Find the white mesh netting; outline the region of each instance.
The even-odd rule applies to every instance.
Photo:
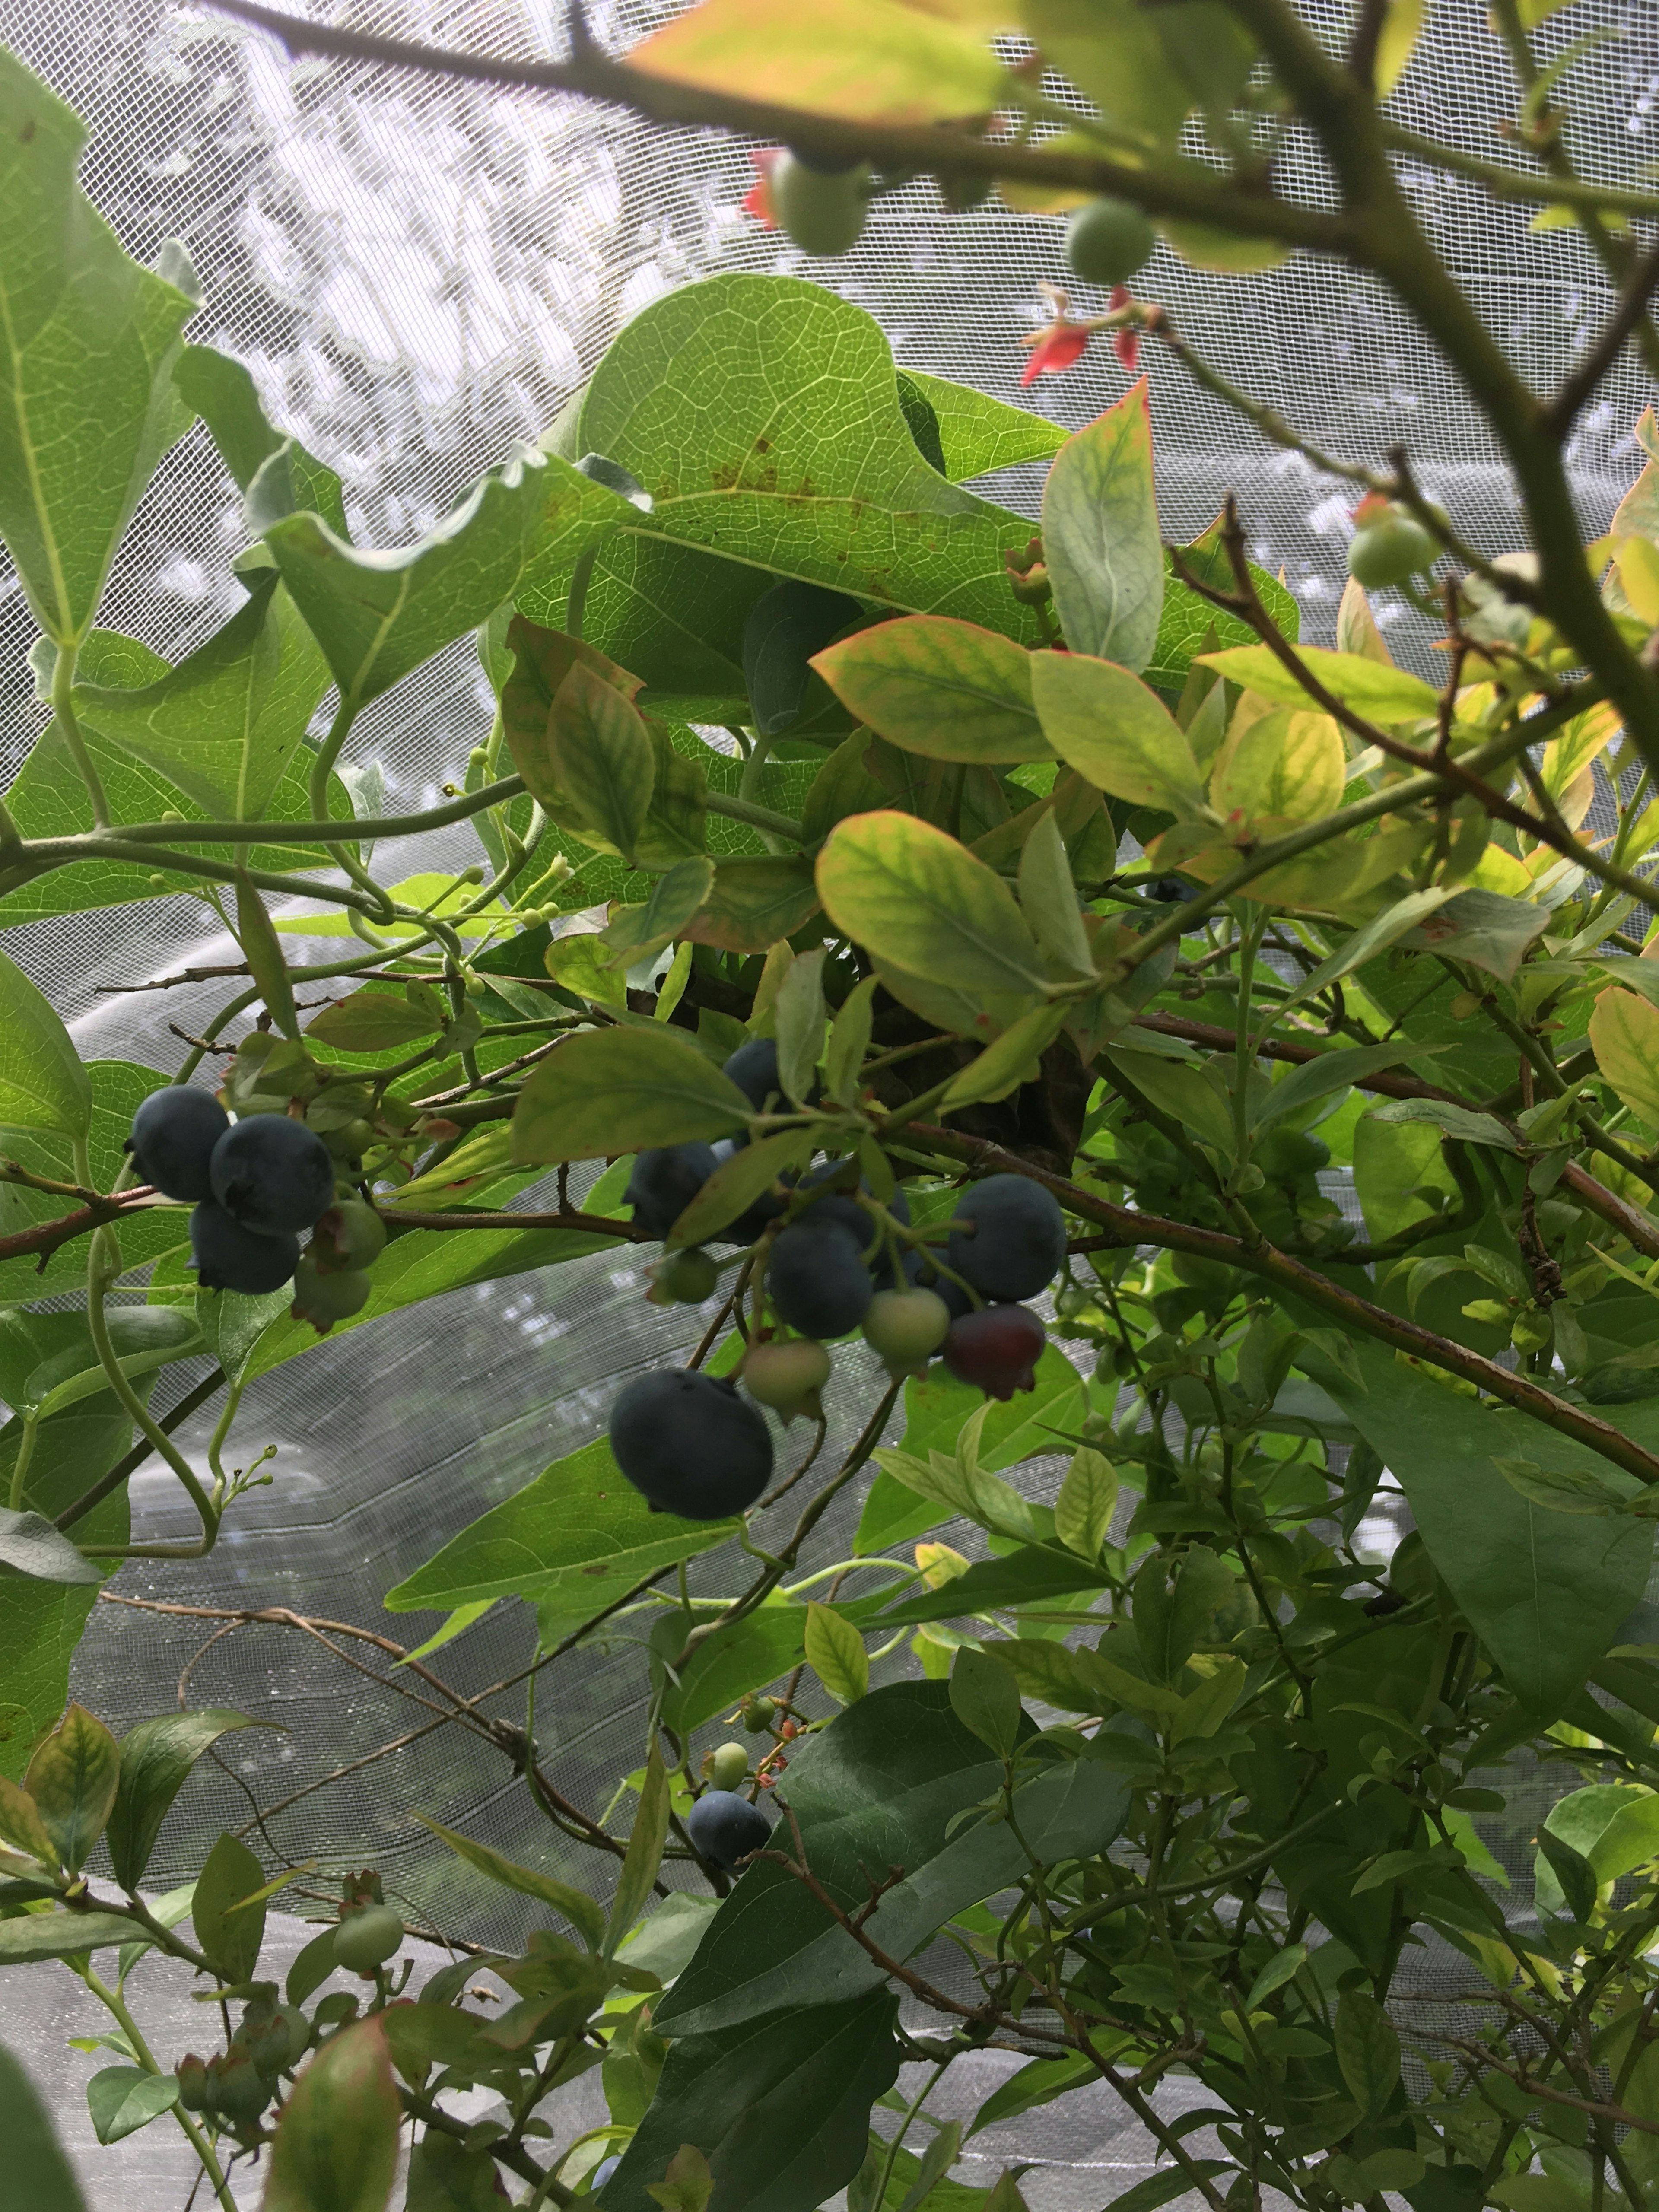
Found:
[[[86,185],[135,254],[183,239],[206,295],[191,334],[246,361],[275,420],[338,467],[359,541],[402,543],[436,520],[512,442],[542,430],[629,317],[665,290],[728,268],[796,270],[836,286],[883,321],[901,361],[1014,398],[1039,277],[1061,275],[1058,225],[989,212],[947,219],[927,185],[880,201],[860,246],[843,262],[811,264],[738,211],[752,177],[745,147],[541,97],[289,59],[270,40],[201,10],[5,0],[0,35],[87,118]],[[191,1605],[289,1606],[419,1642],[436,1617],[385,1615],[380,1595],[469,1520],[596,1431],[618,1381],[693,1341],[698,1318],[644,1303],[641,1271],[623,1253],[448,1296],[313,1350],[255,1388],[243,1412],[237,1457],[276,1444],[275,1484],[240,1504],[216,1553],[199,1565],[126,1566],[112,1590]],[[283,1726],[231,1739],[222,1773],[204,1765],[169,1826],[154,1883],[179,1880],[220,1826],[245,1827],[269,1860],[374,1861],[417,1920],[477,1940],[510,1940],[525,1924],[511,1898],[453,1881],[410,1812],[424,1809],[519,1856],[547,1838],[499,1747],[448,1725],[295,1632],[266,1626],[222,1637],[193,1668],[191,1702],[234,1704]],[[1205,355],[1328,449],[1371,460],[1398,439],[1469,538],[1493,552],[1519,542],[1510,488],[1470,408],[1401,316],[1358,276],[1304,258],[1255,280],[1199,274],[1161,250],[1141,281]],[[1149,347],[1161,507],[1169,536],[1193,536],[1235,489],[1259,558],[1285,569],[1310,636],[1328,639],[1341,586],[1348,493],[1266,443]],[[229,953],[195,901],[170,899],[36,923],[0,908],[5,944],[75,1024],[83,1054],[172,1067],[219,996],[212,985],[134,997],[112,989]],[[244,539],[235,493],[201,426],[168,459],[128,540],[102,617],[177,660],[239,601],[228,563]],[[1547,386],[1605,308],[1606,284],[1576,232],[1528,235],[1526,213],[1425,173],[1423,199],[1474,298],[1516,362]],[[33,1968],[0,1978],[0,2029],[61,2084],[58,2110],[94,2208],[181,2203],[189,2154],[155,2129],[107,2152],[93,2146],[79,2081],[102,2060],[62,2052],[62,2037],[92,2024],[67,1977]],[[1577,155],[1587,173],[1630,173],[1656,155],[1659,12],[1601,0],[1544,27],[1545,49],[1606,29],[1565,81]],[[489,697],[469,648],[458,647],[399,685],[358,723],[353,751],[385,763],[388,812],[425,805],[488,728]],[[1024,2186],[1035,2212],[1098,2205],[1151,2165],[1150,2143],[1121,2112],[1091,2095],[978,2137],[964,2174],[990,2179],[1006,2160],[1036,2162]],[[547,1777],[576,1803],[602,1808],[643,1708],[643,1666],[625,1644],[562,1669],[537,1725]],[[1401,97],[1407,120],[1480,153],[1498,151],[1511,101],[1474,0],[1440,0]],[[117,1729],[173,1705],[180,1669],[215,1626],[100,1604],[76,1659],[73,1691]],[[559,48],[551,7],[361,1],[356,26],[526,58]],[[1599,529],[1637,469],[1632,426],[1647,395],[1630,370],[1580,427],[1571,457],[1586,516]],[[40,722],[23,665],[33,631],[21,592],[0,580],[0,783],[14,771]],[[508,1601],[443,1655],[447,1676],[469,1695],[521,1671],[533,1649],[531,1611]],[[1122,388],[1109,350],[1026,397],[1070,425],[1085,422]],[[147,1470],[132,1482],[135,1535],[163,1540],[191,1527],[172,1480]],[[623,3],[592,11],[595,33],[615,49],[672,9]],[[461,828],[397,855],[399,872],[472,853]],[[1035,510],[1036,472],[1015,470],[982,487],[1011,507]],[[805,1566],[844,1554],[855,1507],[823,1526]],[[179,1986],[160,2039],[172,2056],[190,2041],[191,2009]],[[483,1702],[483,1717],[523,1722],[522,1685]],[[1401,650],[1427,665],[1426,636],[1397,608]],[[1033,1462],[1019,1480],[1050,1496],[1057,1463]],[[1462,1984],[1425,1955],[1425,1994]],[[969,2111],[984,2073],[939,2108]],[[158,1406],[200,1376],[173,1369]]]

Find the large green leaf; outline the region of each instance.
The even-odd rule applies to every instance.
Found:
[[[1572,1474],[1590,1458],[1583,1448],[1529,1419],[1490,1407],[1439,1383],[1367,1338],[1349,1339],[1360,1381],[1323,1362],[1317,1377],[1400,1480],[1434,1564],[1527,1711],[1553,1719],[1618,1636],[1620,1624],[1645,1589],[1655,1540],[1652,1523],[1611,1521],[1553,1511],[1524,1497],[1498,1470],[1498,1460],[1528,1461],[1549,1473]],[[1635,1427],[1630,1409],[1613,1408],[1620,1426]]]
[[[933,758],[967,763],[1022,763],[1054,757],[1054,750],[1039,725],[1030,698],[1030,655],[1003,635],[950,617],[919,616],[876,625],[825,649],[812,663],[859,720],[905,750]]]
[[[185,660],[147,686],[125,690],[91,684],[76,686],[76,708],[82,720],[113,745],[167,777],[214,819],[255,820],[263,817],[331,679],[313,638],[277,579],[267,575],[230,621]]]
[[[197,1760],[226,1732],[259,1724],[231,1708],[210,1708],[161,1716],[137,1723],[120,1741],[118,1784],[106,1835],[114,1878],[127,1890],[136,1889],[144,1873],[164,1817]]]
[[[908,1682],[887,1685],[854,1703],[791,1762],[788,1794],[814,1875],[847,1911],[867,1901],[870,1878],[902,1867],[906,1878],[884,1897],[868,1924],[876,1941],[892,1956],[906,1960],[955,1913],[1013,1881],[1029,1863],[1006,1823],[951,1822],[1000,1786],[1003,1765],[955,1717],[945,1683]],[[782,1868],[763,1862],[750,1866],[717,1915],[690,1966],[658,2009],[657,2024],[671,2033],[699,2036],[721,2031],[788,2004],[847,1999],[880,1983],[882,1971],[801,1883]],[[1103,1849],[1119,1830],[1127,1803],[1127,1783],[1102,1763],[1086,1759],[1053,1766],[1018,1792],[1020,1832],[1042,1860]]]
[[[1068,441],[1057,456],[1045,483],[1042,509],[1043,556],[1052,580],[1055,612],[1072,652],[1096,656],[1139,672],[1152,659],[1158,635],[1164,583],[1164,562],[1153,490],[1152,434],[1146,383],[1144,379],[1103,415]]]
[[[201,890],[201,877],[168,867],[148,849],[128,860],[96,859],[72,863],[34,877],[0,897],[0,927]],[[54,839],[90,832],[94,826],[87,789],[58,723],[54,721],[39,736],[4,799],[21,834],[30,839]],[[88,730],[82,738],[103,784],[113,823],[154,823],[171,809],[191,823],[216,817],[155,769],[106,743],[97,732]],[[226,866],[240,861],[264,872],[315,871],[332,865],[323,847],[293,842],[235,848],[193,845],[191,854]],[[311,756],[301,748],[290,761],[264,811],[266,820],[296,822],[313,818],[304,772]],[[167,664],[148,655],[144,665],[131,672],[135,684],[164,675]],[[331,780],[331,813],[350,818],[343,786]],[[80,657],[83,672],[101,634],[96,633]]]
[[[652,2104],[602,2196],[606,2212],[658,2212],[649,2191],[684,2144],[693,2143],[707,2155],[715,2182],[714,2204],[725,2202],[746,2212],[809,2212],[854,2178],[865,2157],[870,2108],[896,2079],[900,2053],[894,2034],[897,2002],[884,1990],[873,1990],[846,2004],[804,2004],[718,2034],[685,2037],[672,2043]]]
[[[748,1098],[691,1045],[665,1028],[619,1028],[577,1033],[533,1071],[523,1087],[513,1121],[514,1159],[525,1164],[574,1160],[732,1134],[742,1129],[751,1109]]]
[[[69,2161],[58,2142],[46,2107],[16,2057],[0,2045],[0,2139],[5,2145],[8,2189],[17,2205],[33,2212],[85,2212],[84,2201]]]
[[[763,952],[783,938],[793,937],[818,910],[819,894],[811,861],[800,854],[738,856],[716,863],[713,888],[704,905],[683,933],[693,941],[743,953]]]
[[[617,1469],[607,1441],[599,1439],[553,1464],[532,1483],[464,1529],[416,1571],[388,1592],[384,1603],[392,1611],[436,1610],[514,1594],[565,1612],[593,1613],[661,1568],[720,1545],[740,1528],[737,1520],[694,1523],[652,1510]]]
[[[1254,643],[1255,635],[1240,617],[1218,609],[1176,577],[1169,554],[1162,616],[1152,659],[1143,672],[1147,682],[1178,696],[1194,656],[1214,647]],[[1218,517],[1199,538],[1180,549],[1186,567],[1202,580],[1229,592],[1234,588],[1234,577],[1224,537],[1224,518]],[[1299,634],[1299,605],[1282,580],[1251,563],[1251,578],[1257,594],[1283,635],[1294,643]]]
[[[1030,523],[949,483],[919,453],[900,404],[890,350],[881,328],[862,309],[796,278],[730,274],[673,290],[646,309],[615,340],[562,431],[560,450],[573,458],[595,451],[629,469],[653,499],[652,514],[625,515],[623,530],[661,534],[767,569],[916,611],[951,613],[1031,640],[1037,624],[1009,593],[1002,552],[1029,539]],[[526,578],[524,603],[534,612],[556,605],[569,562],[539,562]]]
[[[603,538],[619,516],[635,514],[625,501],[563,462],[526,451],[482,480],[462,504],[414,546],[380,552],[356,550],[315,514],[290,509],[295,492],[280,452],[264,464],[248,494],[250,520],[262,532],[293,599],[325,656],[345,703],[355,708],[378,696],[511,599],[531,559],[572,556]]]
[[[382,2023],[374,2018],[353,2023],[321,2047],[301,2074],[282,2112],[270,2154],[263,2212],[384,2212],[395,2183],[402,2114]]]
[[[0,952],[0,1129],[42,1131],[75,1139],[85,1138],[90,1125],[93,1097],[88,1076],[59,1017],[33,981],[4,954]]]
[[[112,1913],[88,1911],[58,1910],[0,1922],[0,1966],[64,1959],[143,1938],[135,1935],[134,1922]]]
[[[823,905],[838,928],[883,961],[920,978],[969,993],[1037,998],[1047,985],[1042,956],[1006,885],[994,872],[946,833],[906,813],[883,811],[853,817],[837,824],[818,858],[816,878]]]
[[[975,1613],[1060,1600],[1105,1588],[1111,1578],[1106,1569],[1093,1567],[1075,1556],[1040,1546],[1028,1546],[1000,1559],[981,1562],[934,1591],[921,1588],[905,1595],[880,1614],[880,1626],[954,1619]]]
[[[132,261],[80,189],[75,175],[85,133],[80,120],[12,55],[0,52],[0,531],[40,627],[62,644],[78,640],[90,626],[115,548],[161,455],[188,426],[188,414],[171,385],[172,355],[195,302],[185,290]]]

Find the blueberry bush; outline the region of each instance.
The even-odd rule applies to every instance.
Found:
[[[848,252],[878,195],[935,181],[945,208],[1037,211],[1100,313],[1055,293],[1025,378],[1061,374],[1101,338],[1126,373],[1123,396],[1079,432],[896,362],[869,314],[802,276],[719,274],[648,306],[551,425],[413,545],[354,544],[340,477],[269,422],[247,370],[187,335],[198,301],[183,255],[138,266],[81,193],[77,121],[17,63],[0,58],[0,532],[32,617],[42,729],[0,804],[0,927],[194,895],[237,943],[221,1006],[173,1067],[90,1063],[20,964],[0,965],[0,1967],[76,1973],[111,2019],[88,2100],[100,2139],[176,2125],[221,2204],[252,2160],[270,2212],[380,2212],[409,2134],[408,2208],[601,2202],[609,2212],[1020,2211],[1022,2179],[953,2180],[964,2133],[927,2106],[964,2055],[1012,2057],[969,2131],[1103,2084],[1153,2136],[1158,2169],[1115,2203],[1430,2212],[1644,2212],[1659,2185],[1659,1638],[1647,1600],[1659,1480],[1659,994],[1649,914],[1659,823],[1659,428],[1605,536],[1586,542],[1564,453],[1626,351],[1659,368],[1653,184],[1577,171],[1549,0],[1494,0],[1489,35],[1517,91],[1502,159],[1437,144],[1392,118],[1421,0],[1362,0],[1346,27],[1281,0],[699,2],[617,60],[574,23],[567,61],[480,72],[765,140],[747,210],[813,257]],[[165,1820],[213,1744],[260,1717],[190,1706],[113,1734],[66,1693],[70,1654],[104,1583],[130,1558],[204,1556],[264,1463],[231,1464],[265,1374],[422,1298],[537,1269],[637,1245],[653,1302],[696,1308],[694,1353],[617,1389],[605,1431],[460,1532],[385,1597],[456,1632],[504,1600],[537,1609],[526,1725],[504,1735],[545,1846],[524,1865],[414,1806],[474,1898],[505,1885],[538,1921],[521,1949],[417,1970],[379,1870],[335,1869],[332,1911],[280,1983],[266,1972],[265,1912],[290,1875],[227,1832],[181,1890],[144,1887]],[[1423,493],[1411,451],[1334,456],[1212,367],[1140,283],[1157,239],[1201,265],[1261,273],[1297,252],[1345,261],[1387,288],[1474,400],[1514,473],[1528,543],[1492,555]],[[1160,532],[1145,346],[1354,493],[1352,575],[1330,645],[1309,645],[1232,503],[1190,544]],[[1437,170],[1581,241],[1614,299],[1551,392],[1524,383],[1433,246],[1405,179]],[[112,563],[161,459],[199,418],[245,503],[235,613],[179,665],[98,623]],[[495,705],[436,805],[388,815],[353,745],[362,710],[470,635]],[[646,1705],[604,1803],[560,1798],[538,1765],[534,1710],[621,1623]],[[0,2053],[0,2112],[40,2212],[80,2201],[25,2079]],[[443,72],[457,58],[225,3],[301,52]],[[155,1955],[200,1977],[205,2053],[154,2048],[142,2020]],[[186,1544],[133,1541],[125,1478],[159,1462],[198,1516]],[[481,857],[448,873],[388,880],[398,839],[468,823]],[[1430,1944],[1464,1978],[1454,2024],[1413,2011],[1413,1959]],[[1392,658],[1368,592],[1437,625],[1428,676]],[[1039,526],[966,486],[1018,463],[1045,468]],[[598,2067],[608,2121],[563,2140],[557,2091]],[[806,1573],[802,1552],[836,1501],[857,1522],[849,1557]],[[295,899],[338,957],[296,962],[283,943]],[[1279,160],[1298,132],[1328,164],[1316,191]],[[216,1423],[202,1469],[176,1438],[204,1406]],[[442,1711],[441,1635],[409,1659]],[[211,1368],[183,1397],[156,1381],[187,1358]],[[492,2093],[476,2125],[442,2101],[457,2087]]]

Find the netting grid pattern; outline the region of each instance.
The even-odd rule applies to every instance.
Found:
[[[340,468],[354,534],[367,544],[403,543],[437,519],[514,441],[541,431],[627,319],[664,291],[723,268],[791,268],[830,282],[880,318],[903,362],[1017,398],[1020,337],[1039,319],[1035,279],[1060,276],[1057,226],[989,214],[945,219],[926,185],[880,202],[862,246],[843,263],[809,264],[737,211],[752,174],[742,145],[538,98],[302,62],[205,12],[7,0],[0,34],[88,120],[88,188],[135,253],[182,237],[206,293],[193,335],[246,361],[274,418]],[[277,1444],[276,1484],[243,1501],[207,1562],[124,1569],[116,1590],[201,1605],[286,1605],[419,1641],[436,1619],[384,1614],[380,1595],[467,1522],[596,1431],[621,1380],[684,1352],[697,1317],[645,1304],[641,1267],[624,1252],[447,1297],[312,1352],[258,1386],[242,1415],[246,1450]],[[1328,448],[1375,461],[1398,438],[1470,538],[1491,551],[1518,542],[1511,489],[1470,410],[1401,316],[1352,273],[1305,261],[1249,282],[1202,276],[1160,251],[1142,281],[1206,356]],[[446,1727],[266,1818],[264,1851],[375,1860],[417,1916],[483,1941],[510,1941],[524,1924],[512,1901],[454,1881],[408,1816],[418,1806],[514,1854],[546,1847],[505,1758]],[[414,1709],[297,1635],[258,1627],[224,1638],[198,1662],[191,1695],[280,1721],[287,1733],[249,1731],[194,1785],[154,1878],[179,1879],[197,1846],[419,1723]],[[1328,640],[1340,586],[1348,493],[1262,441],[1149,349],[1162,511],[1169,535],[1192,536],[1237,491],[1258,557],[1284,567],[1311,637]],[[211,990],[112,997],[109,988],[228,952],[191,900],[167,900],[8,930],[5,943],[76,1024],[85,1056],[127,1056],[167,1069],[216,1001]],[[176,660],[205,637],[239,599],[228,565],[243,535],[234,494],[199,425],[167,460],[129,539],[102,617]],[[1525,210],[1497,210],[1465,184],[1421,178],[1417,185],[1474,298],[1516,362],[1544,386],[1560,374],[1606,307],[1606,286],[1575,233],[1528,236]],[[1592,176],[1653,159],[1659,15],[1605,0],[1540,33],[1546,52],[1598,24],[1613,32],[1567,79],[1577,156]],[[386,765],[388,811],[425,804],[488,725],[488,698],[471,651],[459,646],[406,681],[359,722],[353,750]],[[1150,2165],[1150,2144],[1096,2099],[1073,2100],[977,2140],[988,2179],[1004,2159],[1040,2161],[1023,2185],[1035,2212],[1097,2205]],[[622,1643],[583,1655],[537,1718],[549,1778],[577,1803],[602,1805],[643,1711],[641,1655]],[[1402,93],[1406,119],[1481,153],[1494,150],[1506,109],[1476,0],[1442,0]],[[212,1627],[101,1605],[76,1658],[73,1689],[118,1729],[173,1702],[179,1670]],[[359,27],[526,58],[558,48],[552,10],[468,0],[447,9],[363,0]],[[92,2148],[77,2078],[59,2106],[95,2208],[179,2203],[181,2167],[158,2129],[108,2152]],[[1644,397],[1632,373],[1583,422],[1571,457],[1586,520],[1600,528],[1638,466],[1631,428]],[[0,578],[0,781],[11,775],[40,721],[21,670],[32,629],[20,592]],[[534,1629],[527,1609],[509,1602],[442,1656],[447,1678],[471,1692],[524,1665]],[[33,1972],[0,1988],[0,2023],[42,2061],[59,2065],[67,2003]],[[1035,401],[1074,426],[1116,398],[1122,380],[1103,347]],[[175,1486],[150,1472],[132,1483],[136,1532],[153,1540],[186,1532]],[[613,50],[672,9],[621,0],[592,20]],[[398,853],[409,870],[472,857],[460,830]],[[845,1554],[852,1507],[827,1520],[805,1565]],[[1029,513],[1038,480],[1014,471],[982,488]],[[845,1443],[866,1381],[853,1354],[835,1425]],[[1424,1954],[1421,1993],[1443,1998],[1465,1970]],[[1401,652],[1428,666],[1424,638],[1396,609]],[[1051,1496],[1059,1463],[1036,1462],[1020,1480]],[[181,1988],[173,2008],[181,2050],[191,2024]],[[521,1692],[491,1710],[522,1720]]]

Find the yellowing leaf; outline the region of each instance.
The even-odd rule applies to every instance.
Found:
[[[1055,1533],[1069,1549],[1091,1562],[1097,1559],[1108,1535],[1119,1489],[1117,1473],[1110,1462],[1092,1448],[1085,1446],[1075,1451],[1054,1504]]]
[[[1374,80],[1378,97],[1387,98],[1408,64],[1427,15],[1428,0],[1390,0],[1375,52]]]
[[[1589,1035],[1600,1071],[1625,1105],[1650,1126],[1659,1129],[1659,1010],[1623,988],[1613,986],[1599,994],[1589,1025]]]
[[[966,993],[1039,996],[1046,988],[1042,959],[1007,887],[997,874],[943,831],[906,813],[882,811],[854,816],[836,825],[818,859],[815,873],[818,895],[837,927],[871,951],[879,962]]]
[[[1273,818],[1296,823],[1312,822],[1340,805],[1346,776],[1346,755],[1338,726],[1331,717],[1319,714],[1279,708],[1226,739],[1212,775],[1209,796],[1214,811],[1228,821],[1236,815],[1247,823]]]
[[[1346,585],[1339,608],[1336,633],[1339,651],[1373,659],[1385,665],[1392,665],[1392,658],[1374,617],[1366,592],[1352,577]]]
[[[703,0],[629,51],[627,62],[642,73],[718,92],[856,121],[921,124],[988,114],[1000,104],[1006,88],[1006,71],[989,47],[966,30],[890,0]]]
[[[1305,646],[1297,648],[1297,659],[1325,690],[1355,713],[1389,726],[1434,718],[1438,709],[1438,695],[1423,679],[1364,655]],[[1275,702],[1305,709],[1313,703],[1294,674],[1264,644],[1230,648],[1198,656],[1201,664]]]
[[[1080,653],[1037,653],[1031,658],[1032,695],[1044,733],[1061,758],[1097,788],[1134,805],[1153,805],[1187,818],[1201,814],[1205,805],[1201,780],[1187,738],[1157,695],[1127,669]]]
[[[1619,541],[1614,556],[1620,582],[1632,611],[1644,622],[1659,626],[1659,548],[1644,537],[1630,537]]]

